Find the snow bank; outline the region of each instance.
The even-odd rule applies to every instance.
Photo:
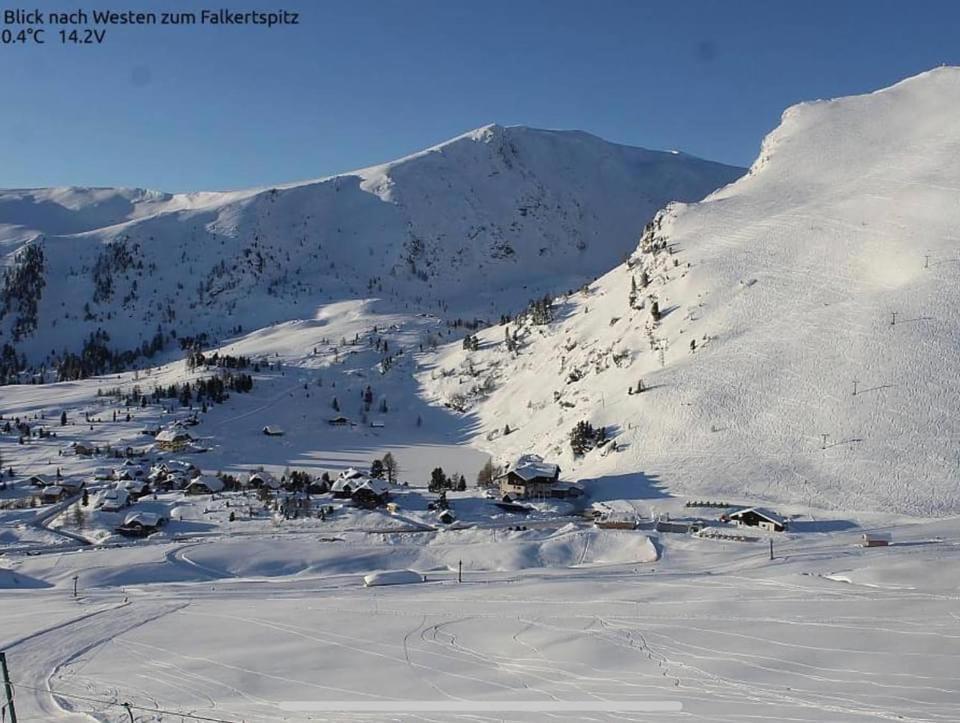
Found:
[[[426,581],[426,576],[411,570],[394,570],[371,573],[363,576],[363,584],[367,587],[387,585],[406,584],[418,583]]]

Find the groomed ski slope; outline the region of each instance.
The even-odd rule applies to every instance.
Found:
[[[468,406],[480,423],[474,442],[503,460],[532,449],[559,461],[573,479],[643,472],[656,484],[680,495],[938,515],[960,512],[960,356],[960,235],[960,166],[953,162],[960,144],[960,68],[940,68],[868,95],[802,104],[788,109],[747,176],[694,205],[672,204],[649,231],[633,257],[582,292],[557,300],[554,324],[522,328],[519,353],[506,351],[503,326],[482,332],[479,352],[447,347],[421,377],[425,393],[440,404],[477,382],[463,368],[468,361],[496,382],[496,391]],[[610,427],[622,451],[573,459],[568,433],[579,419]],[[636,310],[628,306],[632,278],[639,283],[645,269],[651,284],[639,292]],[[650,318],[653,299],[664,316],[657,324]],[[648,390],[635,396],[627,393],[642,378]]]

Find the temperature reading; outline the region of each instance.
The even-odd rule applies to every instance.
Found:
[[[0,32],[0,43],[5,44],[44,44],[45,41],[43,37],[45,32],[43,29],[30,28],[26,28],[15,32],[10,29],[5,29]]]

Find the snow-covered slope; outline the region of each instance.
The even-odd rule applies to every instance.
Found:
[[[466,403],[482,424],[479,443],[504,458],[525,450],[555,457],[571,477],[646,473],[637,485],[696,497],[781,501],[849,509],[892,509],[907,513],[940,514],[960,511],[960,283],[960,166],[954,161],[960,150],[960,68],[941,68],[868,95],[801,104],[788,109],[748,175],[695,205],[671,204],[647,230],[634,256],[582,292],[557,301],[552,325],[520,324],[517,353],[507,351],[502,326],[482,332],[478,351],[448,348],[421,378],[435,400]],[[580,420],[607,426],[617,442],[574,459],[569,440],[570,429]],[[654,299],[663,315],[658,323],[651,318]],[[635,308],[629,304],[632,282],[638,285]],[[630,393],[642,378],[646,392]]]
[[[669,200],[696,200],[742,174],[742,170],[686,156],[612,144],[587,134],[490,125],[396,162],[330,178],[275,188],[227,193],[167,194],[137,189],[53,189],[0,191],[0,245],[9,269],[0,306],[0,341],[13,340],[34,361],[41,361],[53,350],[76,349],[92,330],[105,329],[115,349],[130,349],[152,338],[158,327],[185,335],[206,332],[218,337],[240,326],[249,329],[292,318],[311,318],[322,303],[350,298],[383,297],[390,309],[435,310],[439,307],[469,315],[493,316],[548,289],[573,287],[611,267],[629,252],[642,225]]]

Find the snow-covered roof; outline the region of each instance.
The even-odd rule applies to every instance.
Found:
[[[263,428],[263,433],[270,435],[283,435],[284,433],[283,429],[278,426],[274,425],[268,425]]]
[[[194,467],[192,463],[182,460],[171,459],[173,460],[164,460],[155,466],[164,469],[167,471],[188,471]]]
[[[223,490],[224,484],[220,478],[210,475],[202,475],[194,478],[188,486],[201,485],[205,487],[212,492],[218,492]]]
[[[541,456],[534,454],[526,454],[519,457],[515,463],[505,471],[503,476],[512,473],[518,476],[525,481],[529,481],[538,478],[547,478],[552,479],[556,478],[559,473],[559,465],[545,462]]]
[[[365,476],[362,472],[352,467],[350,467],[340,472],[337,479],[357,479],[361,478]]]
[[[377,478],[370,478],[365,480],[354,488],[354,492],[364,489],[370,490],[377,495],[382,495],[389,492],[390,487],[389,483],[385,480]]]
[[[59,495],[65,492],[64,488],[58,485],[53,485],[42,488],[41,494],[45,496],[48,495]]]
[[[339,492],[343,491],[348,487],[353,491],[365,481],[362,475],[361,476],[348,478],[339,478],[333,482],[330,488],[332,492]]]
[[[256,471],[249,474],[248,479],[248,484],[253,484],[258,482],[262,485],[273,489],[277,489],[281,486],[279,481],[270,473],[265,471]]]
[[[157,434],[155,438],[157,442],[167,442],[167,443],[180,441],[184,441],[192,439],[189,433],[181,429],[164,429]]]
[[[782,525],[785,523],[784,518],[769,510],[761,507],[752,507],[735,510],[737,511],[728,514],[727,516],[732,519],[736,519],[741,517],[750,512],[752,512],[765,519],[771,522]]]
[[[145,527],[154,527],[158,526],[163,518],[160,514],[144,511],[134,511],[127,514],[122,525],[128,526],[136,523]]]

